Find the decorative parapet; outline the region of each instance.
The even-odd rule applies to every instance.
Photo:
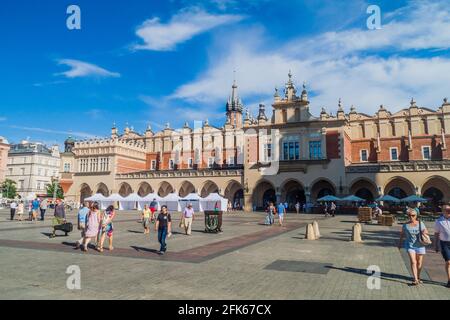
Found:
[[[230,169],[228,170],[191,170],[169,171],[151,171],[128,173],[116,174],[116,179],[145,179],[172,178],[207,177],[212,177],[243,176],[243,169]]]
[[[346,173],[378,173],[401,172],[412,172],[435,171],[450,171],[450,161],[412,161],[410,162],[393,162],[376,164],[356,165],[351,165],[346,167]]]

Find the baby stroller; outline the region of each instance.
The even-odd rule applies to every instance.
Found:
[[[63,219],[55,218],[52,220],[53,226],[53,232],[50,236],[50,238],[55,238],[56,236],[56,231],[61,231],[65,233],[65,236],[68,236],[69,233],[73,231],[73,224],[69,222],[65,222]]]

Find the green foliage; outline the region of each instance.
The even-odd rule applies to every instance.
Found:
[[[60,199],[64,199],[64,193],[62,188],[60,184],[58,183],[51,183],[53,184],[48,184],[46,187],[47,192],[47,196],[53,198],[55,194],[55,186],[56,188],[56,198]]]
[[[9,179],[7,179],[1,184],[0,189],[2,194],[4,198],[13,199],[17,196],[17,191],[16,182]]]

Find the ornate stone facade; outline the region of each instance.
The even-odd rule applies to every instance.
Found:
[[[226,120],[223,127],[217,129],[206,121],[191,128],[187,123],[181,130],[173,130],[168,123],[163,131],[155,132],[149,127],[142,135],[127,127],[121,135],[114,125],[109,139],[94,141],[67,141],[66,152],[62,156],[63,184],[69,200],[79,201],[93,193],[99,192],[106,195],[116,192],[125,196],[133,192],[145,195],[153,191],[163,196],[171,192],[176,192],[183,196],[194,191],[204,196],[212,192],[219,192],[234,203],[240,203],[248,211],[261,208],[269,201],[283,201],[293,205],[297,202],[312,202],[326,194],[341,196],[352,193],[370,200],[387,193],[398,196],[420,194],[438,201],[450,201],[450,155],[446,145],[450,142],[450,105],[446,100],[436,111],[418,106],[413,99],[409,107],[392,114],[382,106],[374,116],[358,113],[353,106],[347,114],[340,99],[337,114],[331,115],[323,108],[318,116],[313,115],[305,83],[299,96],[291,72],[282,95],[275,89],[272,118],[267,117],[265,106],[261,104],[256,118],[247,111],[238,95],[236,82],[232,87],[232,93],[226,105]]]

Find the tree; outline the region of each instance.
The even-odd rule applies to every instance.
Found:
[[[14,199],[17,195],[17,191],[16,182],[12,180],[8,179],[7,179],[1,184],[0,189],[0,190],[4,198],[10,199]]]
[[[60,184],[58,183],[51,183],[46,186],[47,194],[48,197],[54,197],[55,195],[55,186],[56,188],[56,198],[59,199],[64,199],[64,192]]]

